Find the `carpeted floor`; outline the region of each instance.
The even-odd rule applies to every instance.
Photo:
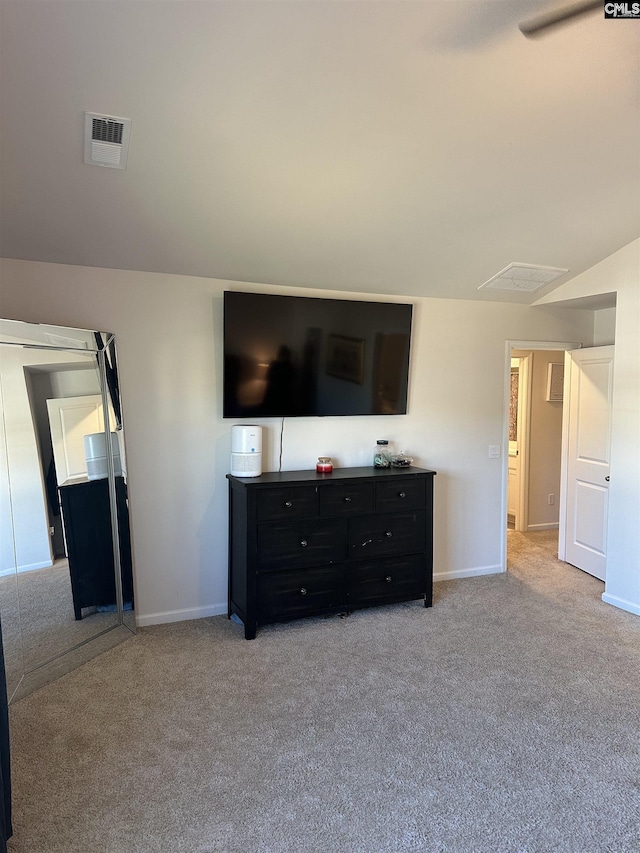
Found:
[[[137,636],[14,705],[11,710],[15,819],[12,853],[375,853],[400,851],[638,853],[640,840],[640,619],[601,602],[603,584],[553,558],[553,535],[509,533],[509,573],[436,584],[434,608],[426,610],[419,602],[355,613],[347,618],[312,619],[262,629],[254,642],[244,641],[241,628],[222,617],[142,629]]]
[[[7,674],[9,685],[15,686],[23,671],[29,672],[46,662],[117,624],[117,614],[110,612],[98,612],[96,608],[84,608],[82,620],[75,619],[68,563],[66,559],[56,561],[53,566],[0,578],[0,607]]]

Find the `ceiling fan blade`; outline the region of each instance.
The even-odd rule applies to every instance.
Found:
[[[535,36],[549,28],[566,22],[574,18],[596,10],[603,8],[602,0],[579,0],[579,1],[552,11],[547,12],[523,22],[519,26],[520,31],[527,37]]]

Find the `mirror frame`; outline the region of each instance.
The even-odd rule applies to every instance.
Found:
[[[9,697],[9,702],[14,702],[93,658],[135,634],[135,619],[126,619],[123,596],[121,546],[118,524],[118,508],[114,457],[111,442],[106,440],[106,459],[116,602],[117,621],[90,637],[75,643],[54,656],[30,669],[26,669],[23,658],[21,673]],[[3,319],[0,322],[0,347],[19,347],[45,351],[69,352],[76,351],[96,355],[103,412],[103,427],[106,435],[111,433],[110,408],[114,413],[117,426],[122,429],[121,403],[117,378],[117,362],[115,356],[115,337],[113,333]],[[80,337],[72,338],[67,335],[72,332],[83,333]],[[76,347],[72,346],[74,339],[80,344]],[[20,624],[21,641],[24,633]],[[52,343],[57,339],[65,344]],[[19,334],[28,330],[30,335]]]

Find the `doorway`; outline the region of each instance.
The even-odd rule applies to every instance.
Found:
[[[505,377],[504,447],[509,449],[504,458],[503,523],[503,566],[506,571],[509,566],[509,540],[519,549],[533,547],[536,539],[544,539],[547,551],[551,540],[556,554],[558,553],[563,416],[563,399],[556,392],[558,375],[562,375],[565,352],[582,345],[570,342],[509,341],[506,348]],[[551,378],[555,382],[551,391]]]

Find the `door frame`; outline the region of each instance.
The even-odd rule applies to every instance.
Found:
[[[501,518],[502,531],[500,563],[502,572],[507,572],[507,521],[508,499],[508,478],[509,414],[511,360],[513,350],[527,351],[529,355],[538,350],[561,350],[565,351],[582,348],[583,344],[579,342],[555,341],[507,340],[505,346],[505,356],[503,372],[503,430],[502,447],[506,450],[502,454],[502,485]],[[521,460],[520,484],[521,496],[525,491],[525,496],[521,504],[525,511],[528,522],[528,460],[523,465]],[[526,424],[526,443],[528,443],[529,410],[524,417]],[[527,393],[527,404],[531,395]],[[525,452],[529,449],[525,444]]]

